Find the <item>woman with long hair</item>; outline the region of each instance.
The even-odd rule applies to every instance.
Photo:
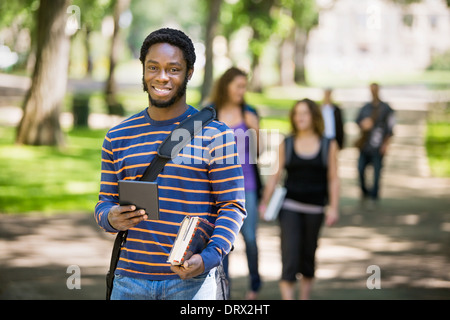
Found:
[[[246,246],[246,253],[250,278],[250,289],[247,293],[246,298],[251,300],[256,298],[261,285],[261,280],[258,269],[258,250],[256,238],[256,233],[258,218],[258,202],[260,183],[256,162],[258,150],[259,119],[256,110],[245,102],[245,95],[247,88],[247,74],[243,71],[235,67],[230,67],[217,81],[210,100],[211,105],[216,109],[218,120],[223,122],[234,130],[239,156],[243,171],[245,188],[245,199],[247,215],[241,230]],[[228,277],[228,255],[224,260],[224,265],[225,271]]]
[[[315,272],[315,257],[320,230],[324,220],[327,226],[335,224],[338,218],[339,190],[339,180],[337,172],[337,144],[335,140],[327,140],[323,136],[324,124],[320,108],[315,102],[309,99],[304,99],[295,103],[290,113],[290,120],[292,128],[292,134],[281,143],[279,153],[279,166],[277,172],[269,178],[266,184],[260,206],[260,213],[263,214],[277,184],[281,184],[282,172],[286,171],[284,186],[287,190],[286,196],[279,214],[281,241],[282,271],[280,286],[282,299],[291,300],[295,298],[295,284],[297,280],[297,276],[301,275],[299,299],[309,299]]]

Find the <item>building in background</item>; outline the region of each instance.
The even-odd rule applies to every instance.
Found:
[[[378,75],[420,71],[426,69],[429,65],[433,55],[450,50],[450,11],[444,0],[425,0],[409,5],[399,5],[390,0],[316,0],[322,8],[319,18],[319,25],[312,31],[310,35],[306,60],[306,66],[311,73],[344,74],[364,80]]]

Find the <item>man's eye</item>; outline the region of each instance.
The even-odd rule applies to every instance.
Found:
[[[147,69],[151,71],[155,71],[156,69],[156,67],[154,66],[148,66]]]

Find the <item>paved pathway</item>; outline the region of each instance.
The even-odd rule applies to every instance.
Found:
[[[342,198],[340,223],[332,228],[323,227],[317,258],[317,277],[312,298],[320,299],[450,299],[450,202],[449,197],[450,179],[431,178],[425,155],[423,144],[426,109],[417,104],[407,104],[397,99],[393,106],[398,112],[399,122],[390,152],[386,159],[382,182],[382,200],[378,208],[369,212],[359,203],[356,179],[356,150],[350,147],[343,150],[339,156]],[[113,237],[100,231],[94,221],[91,213],[66,213],[49,217],[36,215],[24,216],[0,215],[0,299],[104,299],[104,277],[108,266]],[[280,299],[278,284],[280,264],[278,227],[276,223],[261,222],[258,232],[260,255],[260,267],[264,284],[260,295],[260,299]],[[236,243],[236,249],[230,257],[232,281],[232,299],[243,299],[248,282],[243,240],[240,236]],[[81,273],[81,289],[68,289],[67,280],[71,274],[66,272],[70,265],[79,266]],[[380,270],[379,289],[369,289],[367,283],[374,270]],[[350,140],[354,138],[355,128],[349,121],[345,127]],[[346,112],[350,119],[357,103],[350,101]],[[426,103],[417,96],[415,101]]]

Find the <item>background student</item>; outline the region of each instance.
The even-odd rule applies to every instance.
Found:
[[[379,198],[380,181],[383,164],[383,160],[388,148],[393,132],[395,120],[394,111],[389,104],[381,100],[379,96],[379,85],[373,82],[370,86],[370,91],[372,96],[372,100],[364,105],[360,110],[355,121],[359,127],[361,132],[360,138],[355,143],[360,152],[358,160],[358,164],[359,182],[361,190],[361,195],[363,200],[369,198],[372,202],[372,206]],[[371,187],[367,187],[365,176],[366,167],[370,164],[373,166],[373,183]]]
[[[332,98],[332,94],[333,90],[330,88],[326,88],[324,91],[323,102],[322,100],[321,109],[322,115],[324,122],[324,136],[330,139],[336,139],[339,149],[343,149],[345,144],[345,139],[344,124],[343,117],[344,117],[342,109],[334,102]]]
[[[263,214],[275,188],[280,182],[283,171],[286,171],[286,179],[282,184],[286,187],[287,193],[279,216],[281,240],[282,271],[281,280],[279,284],[282,298],[288,300],[294,299],[296,286],[297,276],[301,275],[299,299],[309,299],[315,274],[315,255],[321,228],[324,220],[329,227],[338,221],[339,189],[339,180],[337,172],[337,153],[338,147],[335,140],[329,141],[328,150],[321,147],[325,142],[323,138],[324,125],[320,109],[316,103],[308,99],[303,99],[295,104],[290,113],[290,120],[292,127],[292,135],[288,137],[281,143],[279,151],[279,165],[277,173],[270,177],[266,184],[260,206],[260,213]],[[326,161],[322,159],[322,152],[329,152]]]
[[[231,67],[218,79],[216,83],[210,99],[211,104],[217,111],[218,120],[223,122],[235,132],[237,147],[243,171],[245,191],[245,205],[247,213],[247,217],[241,229],[246,247],[246,254],[250,278],[250,289],[246,295],[246,299],[256,299],[259,290],[261,286],[261,279],[258,268],[258,249],[256,236],[258,219],[258,200],[260,185],[260,181],[256,163],[258,149],[259,119],[256,110],[245,102],[245,95],[247,88],[247,74],[243,71],[235,67]],[[224,266],[228,276],[228,255],[224,261]]]

